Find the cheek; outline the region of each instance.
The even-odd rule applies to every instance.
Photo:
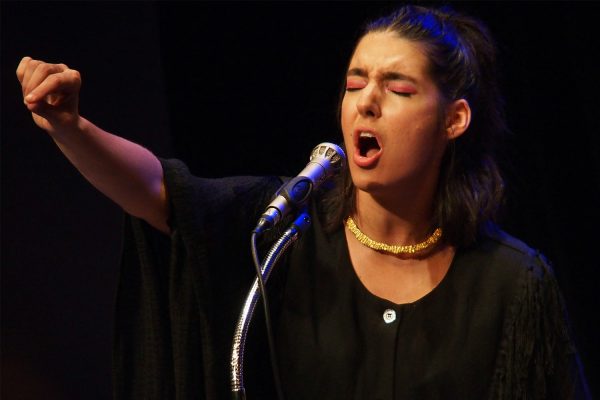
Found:
[[[422,130],[418,132],[414,138],[414,147],[418,150],[419,158],[431,164],[437,165],[443,154],[447,144],[447,140],[443,133],[440,130],[438,125],[433,122],[432,124],[427,126]]]
[[[413,127],[413,132],[422,140],[429,141],[442,136],[440,118],[437,108],[433,105],[423,108],[417,112],[412,114],[412,120],[415,121]]]
[[[405,160],[412,160],[411,163],[417,163],[417,164],[434,162],[439,156],[445,146],[445,138],[439,127],[438,120],[435,114],[428,112],[419,112],[414,114],[404,113],[396,118],[393,123],[397,128],[396,134],[392,136],[394,139],[394,146],[401,151]]]

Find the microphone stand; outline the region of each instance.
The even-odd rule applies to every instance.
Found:
[[[230,380],[232,395],[233,400],[246,400],[245,389],[243,379],[243,364],[245,345],[248,329],[260,294],[259,290],[258,276],[254,282],[247,296],[237,323],[233,339],[232,350],[230,364],[231,369]],[[267,254],[261,266],[261,275],[264,283],[268,280],[274,266],[289,247],[294,242],[307,230],[311,223],[310,218],[307,212],[303,210],[300,215],[273,245]]]

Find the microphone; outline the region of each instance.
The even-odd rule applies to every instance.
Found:
[[[344,152],[339,146],[328,142],[324,142],[319,144],[312,150],[308,164],[297,176],[281,186],[277,192],[274,200],[267,206],[265,211],[260,218],[254,232],[259,234],[275,226],[279,221],[293,210],[297,209],[305,204],[308,200],[313,191],[330,178],[339,172],[345,164],[346,156]]]

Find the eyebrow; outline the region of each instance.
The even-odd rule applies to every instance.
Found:
[[[408,75],[393,71],[388,71],[381,74],[381,78],[384,80],[406,80],[411,82],[416,83],[416,79]],[[352,68],[347,71],[347,76],[352,76],[367,77],[368,75],[365,69],[359,68]]]

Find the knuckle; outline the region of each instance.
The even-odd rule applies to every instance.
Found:
[[[70,69],[65,72],[67,72],[70,79],[74,82],[78,84],[81,83],[81,76],[79,72],[79,71],[71,69]]]
[[[24,75],[27,76],[31,77],[38,69],[42,63],[41,61],[35,60],[31,60],[27,65],[24,72]]]
[[[33,59],[29,61],[28,66],[31,69],[35,69],[44,62],[40,61],[41,60],[33,60]]]
[[[32,60],[32,58],[28,56],[26,56],[22,58],[19,63],[19,68],[25,68]]]
[[[47,82],[52,85],[59,85],[63,80],[61,75],[59,74],[50,74],[46,79]]]
[[[24,70],[26,66],[31,59],[31,57],[25,56],[20,61],[16,70],[17,75],[22,75],[24,74]]]
[[[48,74],[52,73],[53,68],[51,64],[45,63],[41,63],[37,66],[36,71],[37,73],[38,71],[44,74]]]

